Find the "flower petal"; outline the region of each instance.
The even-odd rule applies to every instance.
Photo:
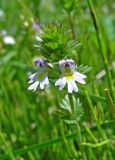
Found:
[[[37,77],[38,73],[35,73],[29,76],[30,81],[27,83],[31,83],[37,80]]]
[[[86,78],[86,75],[80,73],[76,71],[75,70],[74,74],[79,77],[82,78]]]
[[[63,77],[59,85],[59,90],[62,90],[66,84],[67,81],[66,81],[65,77]]]
[[[82,78],[79,76],[75,74],[74,75],[74,79],[78,82],[82,84],[85,84],[86,83],[83,78]]]
[[[73,68],[74,70],[75,66],[75,62],[71,59],[67,59],[66,62],[70,64],[71,68]]]
[[[72,82],[71,80],[72,87],[73,85],[73,90],[74,92],[78,92],[78,88],[75,82],[75,80],[73,80]]]
[[[55,86],[61,85],[60,84],[62,80],[62,78],[60,78],[55,82]]]
[[[64,64],[65,62],[65,60],[60,60],[59,63],[60,66]]]
[[[43,89],[44,89],[45,83],[44,85],[44,81],[40,82],[40,88]]]
[[[48,85],[49,83],[49,81],[47,75],[44,80],[44,84]]]
[[[67,80],[68,89],[68,93],[72,93],[73,91],[73,87],[70,79],[68,82]]]
[[[32,90],[35,91],[36,90],[38,85],[39,85],[39,81],[35,81],[32,85],[28,87],[28,90]]]
[[[55,83],[55,86],[58,86],[59,84],[59,90],[62,90],[66,84],[66,82],[67,82],[65,77],[63,77],[59,78]]]
[[[37,35],[36,38],[36,39],[38,42],[42,42],[43,41],[41,37]]]
[[[35,81],[31,80],[27,83],[33,83]]]
[[[30,74],[29,79],[33,79],[34,76],[35,78],[36,73],[35,73],[31,75]]]

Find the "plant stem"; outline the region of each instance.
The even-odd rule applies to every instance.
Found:
[[[100,102],[97,102],[97,107],[99,110],[99,116],[101,121],[104,122],[104,115],[103,108]],[[95,84],[92,86],[94,87],[94,91],[97,96],[100,96],[97,88]]]
[[[97,127],[99,131],[103,137],[105,140],[106,138],[106,136],[101,127],[99,122],[98,121],[97,117],[95,112],[91,101],[88,95],[88,92],[85,90],[86,99],[90,110],[91,110],[92,113],[95,121],[97,125]]]
[[[111,112],[114,120],[115,122],[115,105],[114,105],[110,94],[108,89],[105,89],[106,96],[108,101],[109,106],[111,107]]]
[[[76,122],[76,126],[78,139],[79,141],[79,145],[82,155],[82,160],[87,160],[86,155],[84,150],[84,146],[82,144],[82,138],[80,126],[77,120]],[[73,98],[71,94],[67,94],[69,95],[69,99],[72,111],[73,117],[74,120],[76,117],[76,113],[75,106],[73,100]]]
[[[76,34],[75,33],[73,20],[71,14],[71,12],[68,13],[68,18],[70,26],[72,33],[73,38],[76,42]]]
[[[57,143],[62,142],[62,137],[57,137],[59,138],[49,140],[41,143],[38,143],[30,145],[27,147],[28,146],[12,151],[13,153],[13,155],[17,156],[25,154],[30,151],[32,152],[33,151],[37,149],[38,150],[42,148],[48,147],[52,145]],[[114,122],[112,121],[108,121],[110,122],[102,123],[101,126],[103,129],[107,129],[114,125]],[[72,139],[76,137],[76,133],[72,133],[74,134],[67,135],[65,136],[67,140],[68,140]],[[0,160],[2,159],[2,160],[6,159],[4,160],[8,159],[8,154],[3,154],[5,155],[0,154]],[[92,132],[95,131],[97,132],[97,126],[93,126],[95,127],[90,128]],[[82,131],[82,135],[87,135],[87,130],[85,129],[83,130]],[[112,137],[115,139],[115,136]]]
[[[102,36],[100,30],[100,28],[97,16],[96,14],[91,0],[87,0],[90,10],[91,15],[95,29],[97,38],[100,51],[100,53],[102,57],[104,66],[107,76],[108,84],[110,87],[113,98],[115,99],[115,93],[114,86],[112,80],[111,74],[109,70],[109,67],[107,58],[105,53],[103,49],[103,41]]]
[[[62,139],[65,145],[67,151],[70,157],[72,157],[71,154],[70,148],[69,148],[67,140],[65,136],[64,129],[64,127],[61,120],[60,121],[60,126]]]
[[[106,136],[106,131],[105,133],[103,129],[102,129],[100,124],[95,113],[95,111],[93,107],[92,103],[88,95],[88,93],[85,89],[86,99],[88,104],[91,110],[95,121],[97,125],[97,127],[100,133],[104,140],[108,139],[107,134]],[[108,149],[112,151],[113,150],[111,145],[110,144],[106,144],[106,146]]]

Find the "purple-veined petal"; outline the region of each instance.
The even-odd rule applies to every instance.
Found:
[[[62,90],[66,84],[67,81],[66,81],[65,77],[63,77],[59,85],[59,90]]]
[[[34,60],[35,66],[43,68],[47,66],[47,64],[45,60],[41,58],[38,58]]]
[[[62,78],[60,78],[55,82],[55,86],[61,85],[60,84],[62,80]]]
[[[59,63],[60,67],[61,66],[65,63],[65,60],[60,60]]]
[[[44,89],[45,85],[47,86],[49,83],[48,77],[46,75],[42,81],[40,81],[40,88],[43,89]]]
[[[74,74],[79,77],[82,78],[86,78],[86,75],[80,73],[76,71],[75,70]]]
[[[37,77],[38,73],[35,73],[29,76],[30,81],[27,83],[32,83],[37,80]]]
[[[82,84],[85,84],[86,83],[83,78],[82,78],[79,76],[75,74],[74,75],[74,79],[78,82]]]
[[[38,73],[35,73],[29,76],[29,79],[33,79],[36,75]]]
[[[71,68],[75,68],[75,64],[74,60],[70,59],[68,59],[67,58],[66,63],[69,63],[71,67]]]

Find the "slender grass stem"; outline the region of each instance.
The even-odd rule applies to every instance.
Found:
[[[95,121],[97,125],[97,127],[99,131],[103,137],[105,140],[106,138],[105,133],[103,131],[98,120],[95,112],[91,101],[88,95],[88,93],[85,89],[86,98],[88,105],[93,115]]]
[[[106,134],[106,131],[105,133],[103,129],[102,129],[97,117],[94,109],[91,101],[89,97],[88,98],[88,93],[85,89],[86,99],[91,110],[95,121],[97,125],[97,127],[99,131],[99,132],[103,138],[103,140],[109,139],[108,138]],[[111,145],[110,144],[106,144],[106,147],[110,150],[112,151],[113,149]]]
[[[78,136],[79,144],[80,149],[82,154],[82,158],[83,160],[87,160],[87,159],[85,152],[83,144],[82,146],[83,141],[82,143],[82,138],[80,126],[77,120],[76,122],[77,136]],[[69,96],[69,99],[72,111],[73,116],[73,120],[76,116],[75,106],[73,102],[73,98],[71,94],[67,95]]]
[[[72,33],[73,38],[76,42],[76,33],[75,33],[73,20],[71,14],[71,12],[68,13],[68,18],[70,26]]]
[[[25,13],[25,16],[26,14],[29,20],[31,16],[32,19],[34,17],[33,14],[29,9],[24,2],[25,1],[18,0],[17,1],[23,9]]]
[[[58,138],[50,140],[40,143],[33,144],[27,147],[21,148],[14,151],[13,152],[13,153],[15,156],[22,155],[29,151],[31,151],[31,152],[37,149],[38,150],[42,148],[44,148],[54,144],[58,143],[62,141],[62,137],[58,137]],[[110,122],[102,123],[101,126],[103,129],[109,128],[111,128],[109,127],[114,125],[114,122],[112,121],[108,121]],[[76,137],[76,133],[68,135],[65,136],[67,140],[71,139]],[[0,159],[4,160],[5,159],[8,157],[8,154],[4,154],[6,155],[0,155]],[[97,131],[98,127],[97,129],[97,126],[93,127],[90,128],[92,132],[95,131]],[[87,134],[87,130],[80,131],[82,132],[82,136],[83,135]],[[114,135],[112,138],[115,139]]]
[[[98,19],[93,6],[92,1],[93,0],[87,0],[89,8],[90,8],[90,11],[93,22],[95,29],[97,38],[100,51],[100,53],[102,57],[105,70],[107,75],[108,85],[110,86],[111,92],[112,95],[115,100],[115,91],[112,79],[111,74],[109,70],[109,67],[107,57],[103,49],[103,41],[101,33],[99,24]]]
[[[72,157],[70,149],[68,145],[68,142],[65,135],[64,131],[64,127],[62,123],[62,121],[60,121],[60,126],[61,132],[63,143],[64,143],[69,156]]]
[[[110,105],[112,115],[115,122],[115,105],[113,103],[112,98],[110,94],[108,89],[105,89],[106,96],[108,101],[109,107]]]
[[[99,114],[100,120],[104,122],[104,114],[102,104],[99,102],[97,102],[97,107],[99,111]],[[97,88],[95,84],[94,84],[93,88],[94,87],[95,94],[98,96],[99,96],[99,93]]]

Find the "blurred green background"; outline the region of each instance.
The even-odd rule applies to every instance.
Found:
[[[109,89],[105,75],[99,79],[95,79],[97,74],[104,69],[102,59],[100,54],[95,31],[88,6],[87,1],[77,0],[71,15],[72,25],[68,16],[68,15],[64,10],[64,5],[63,1],[59,0],[0,0],[0,131],[4,138],[6,143],[0,137],[0,154],[4,155],[10,147],[13,151],[21,148],[38,143],[57,138],[61,136],[60,129],[60,118],[55,114],[55,110],[59,107],[60,99],[65,96],[65,92],[60,93],[57,88],[51,87],[48,91],[42,91],[38,90],[34,93],[27,90],[28,86],[28,74],[33,71],[33,59],[39,55],[39,51],[34,47],[35,43],[36,28],[32,25],[39,23],[41,27],[56,21],[62,23],[65,30],[70,30],[73,24],[76,37],[75,37],[82,45],[75,51],[74,58],[77,64],[78,65],[83,64],[92,67],[92,70],[88,73],[87,84],[85,87],[89,94],[99,95],[105,98],[105,88]],[[104,43],[104,52],[106,52],[107,57],[111,71],[114,85],[115,83],[115,0],[92,0],[96,12],[99,20]],[[61,141],[60,143],[56,143],[40,149],[30,150],[21,156],[26,160],[67,160],[67,154],[64,143]],[[100,156],[96,159],[105,160],[108,153],[104,152],[107,148],[103,146],[101,154],[98,155],[97,150],[90,148],[91,149],[86,148],[87,155],[89,160],[95,159],[97,155]],[[107,103],[99,103],[103,109],[104,115],[104,122],[111,120],[111,114]],[[93,116],[86,112],[84,119],[82,124],[92,122]],[[5,40],[5,36],[11,36],[13,40],[12,44],[8,44]],[[73,133],[65,123],[65,132],[67,135]],[[74,149],[78,149],[76,145],[73,144],[73,138],[67,142],[73,146],[72,153]],[[108,130],[107,135],[111,134],[114,135],[114,130],[112,125]],[[80,96],[83,104],[87,109],[87,104],[84,97]],[[85,136],[84,140],[92,141],[89,136]],[[20,155],[19,157],[17,153],[17,160],[22,160]],[[99,137],[99,133],[97,131],[94,136]],[[92,103],[95,107],[98,103],[98,102]],[[113,159],[110,153],[110,160]]]

